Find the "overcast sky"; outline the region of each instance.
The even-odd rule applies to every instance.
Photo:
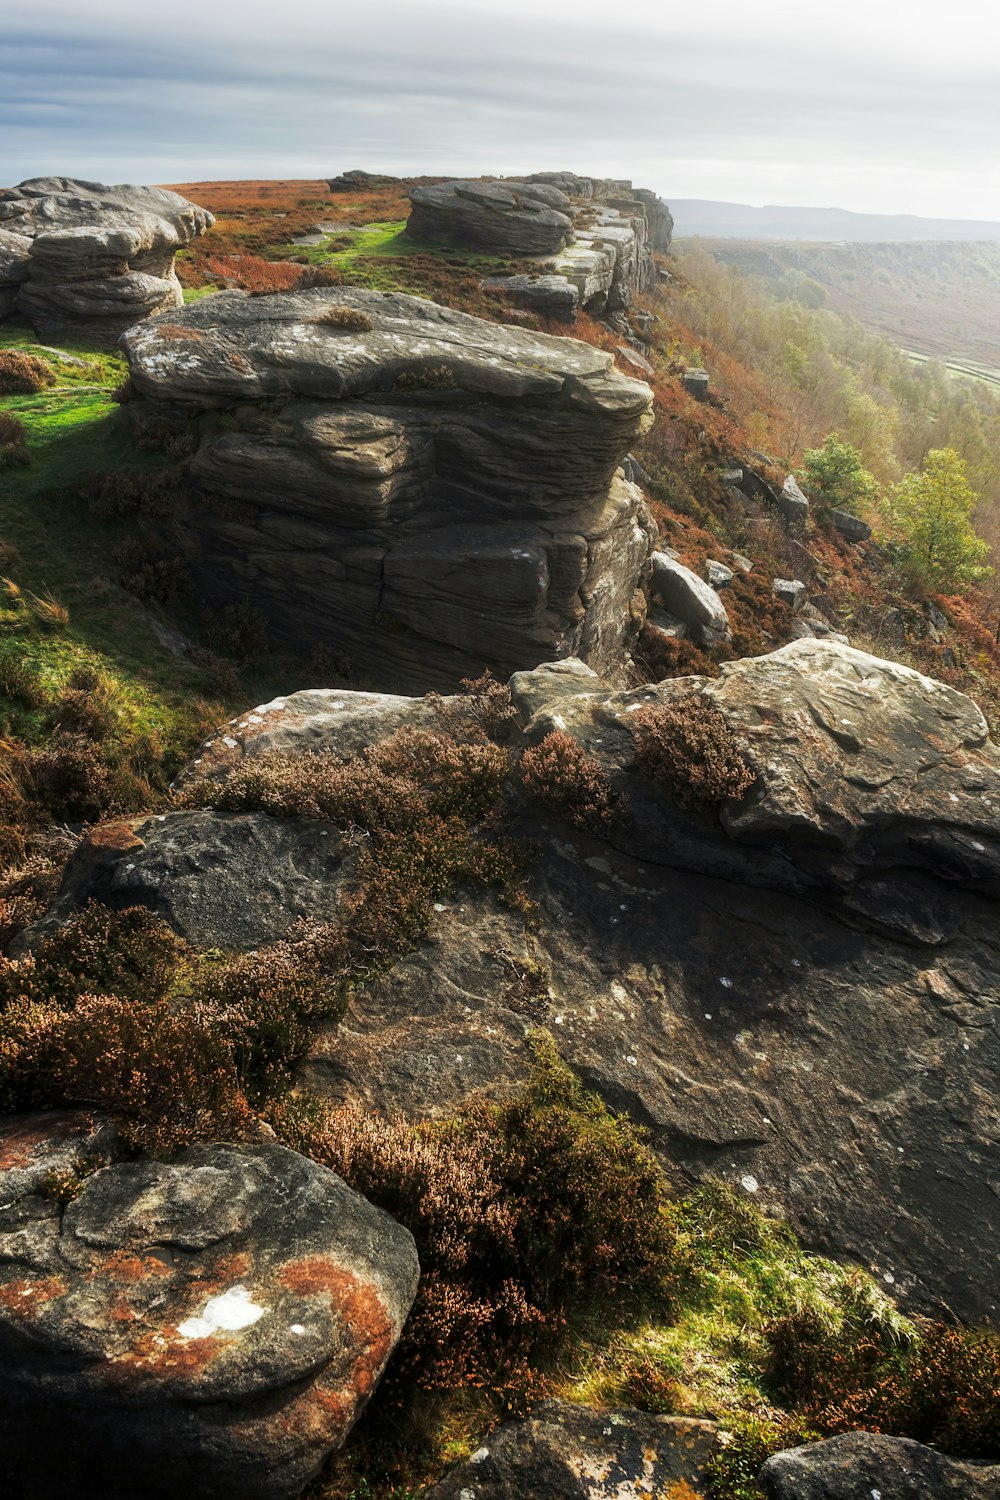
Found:
[[[983,0],[852,0],[811,7],[806,0],[627,0],[261,0],[181,0],[140,9],[134,0],[34,0],[5,13],[0,50],[0,182],[56,173],[112,181],[181,182],[210,179],[326,176],[356,166],[401,174],[506,175],[557,167],[627,178],[671,196],[1000,220],[1000,12]]]

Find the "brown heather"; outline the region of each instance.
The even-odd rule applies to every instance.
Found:
[[[629,717],[629,725],[635,738],[636,761],[642,774],[686,805],[708,812],[725,800],[743,798],[756,782],[756,775],[747,764],[741,748],[721,711],[700,695],[691,696],[641,708]]]
[[[33,394],[56,383],[56,371],[46,359],[15,349],[0,349],[0,396]]]
[[[596,759],[581,749],[570,735],[561,731],[552,731],[539,744],[524,751],[519,766],[522,785],[527,796],[551,814],[564,819],[577,828],[597,834],[607,831],[621,816],[621,805],[607,772]]]
[[[374,331],[374,321],[368,313],[343,305],[335,305],[325,309],[311,320],[316,324],[323,325],[345,331],[362,332]]]

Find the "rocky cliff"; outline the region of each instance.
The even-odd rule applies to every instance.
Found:
[[[51,338],[73,333],[110,346],[124,329],[146,316],[183,305],[182,291],[174,270],[175,253],[205,232],[214,222],[213,216],[175,193],[162,189],[124,185],[112,187],[70,178],[54,177],[28,180],[11,189],[0,190],[0,320],[16,311],[31,321],[40,335]]]
[[[126,409],[137,431],[152,422],[182,428],[195,450],[186,482],[187,497],[170,530],[188,556],[204,595],[217,600],[248,600],[266,613],[279,639],[329,643],[386,685],[440,686],[489,667],[501,674],[573,654],[608,672],[623,661],[639,624],[634,598],[652,548],[653,528],[640,493],[619,471],[623,455],[650,420],[651,391],[614,370],[611,356],[584,344],[484,322],[413,297],[340,289],[261,297],[226,293],[132,328],[123,337],[135,398]]]

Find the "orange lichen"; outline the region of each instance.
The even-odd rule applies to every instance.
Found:
[[[136,835],[131,824],[125,821],[119,820],[107,823],[93,830],[86,839],[84,848],[106,850],[117,852],[127,852],[134,849],[144,847],[144,841]]]
[[[73,1134],[83,1134],[91,1129],[91,1122],[87,1116],[76,1114],[47,1115],[32,1122],[20,1122],[0,1128],[0,1171],[13,1170],[27,1166],[35,1159],[38,1147],[65,1139]]]
[[[44,1277],[33,1281],[14,1279],[0,1286],[0,1307],[12,1316],[27,1320],[48,1303],[64,1295],[67,1289],[64,1281],[58,1277]]]

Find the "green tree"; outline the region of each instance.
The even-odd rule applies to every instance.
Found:
[[[965,461],[951,448],[930,450],[919,473],[908,474],[887,496],[882,510],[890,529],[905,548],[912,573],[919,584],[941,592],[954,592],[990,575],[993,569],[985,565],[991,547],[973,530],[972,519],[978,498],[968,482]]]
[[[856,448],[836,433],[829,433],[821,447],[806,451],[800,475],[806,490],[821,509],[840,509],[856,515],[865,507],[875,502],[879,491],[878,481],[863,465],[861,455]]]

